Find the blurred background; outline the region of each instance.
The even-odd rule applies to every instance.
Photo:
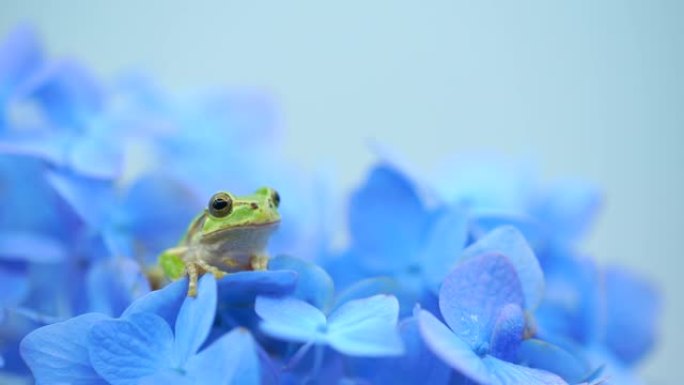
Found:
[[[217,1],[191,5],[183,1],[105,2],[79,0],[70,2],[6,1],[0,5],[0,35],[5,36],[18,22],[32,23],[42,35],[49,54],[76,57],[106,80],[132,68],[150,74],[161,86],[179,94],[208,88],[243,87],[268,91],[279,105],[284,151],[293,162],[310,169],[334,168],[334,188],[345,192],[354,188],[376,157],[368,143],[379,142],[398,153],[422,173],[431,174],[444,161],[455,154],[485,151],[536,164],[544,178],[575,177],[591,180],[605,191],[605,206],[585,249],[604,262],[618,262],[637,269],[661,285],[666,303],[660,344],[643,367],[644,379],[653,384],[678,383],[678,347],[684,346],[684,302],[676,298],[683,289],[681,231],[684,227],[684,3],[676,0],[547,1],[492,2],[442,1],[348,1],[336,5],[314,1],[264,2]]]

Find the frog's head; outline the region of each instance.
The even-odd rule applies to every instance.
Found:
[[[279,194],[272,188],[264,187],[255,191],[255,193],[247,196],[236,196],[226,192],[219,192],[213,195],[209,201],[206,211],[206,218],[201,231],[205,234],[234,228],[267,226],[279,224],[280,219],[280,215],[278,211],[280,200]]]

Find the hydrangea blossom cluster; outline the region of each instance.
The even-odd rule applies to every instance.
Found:
[[[292,383],[353,384],[640,384],[634,370],[654,344],[660,304],[657,293],[647,281],[620,267],[600,266],[579,251],[579,244],[600,205],[600,194],[592,186],[574,181],[539,187],[523,170],[491,160],[449,162],[448,171],[427,181],[393,158],[385,155],[346,201],[348,243],[335,249],[328,214],[335,205],[310,178],[288,164],[277,148],[276,112],[266,96],[252,91],[232,91],[189,100],[171,99],[140,76],[129,76],[105,86],[75,61],[47,58],[33,30],[19,26],[0,47],[0,273],[0,380],[4,383],[75,384],[288,384]],[[197,297],[186,297],[188,281],[184,278],[160,288],[148,278],[160,251],[175,244],[204,200],[217,190],[244,191],[262,185],[276,186],[283,198],[281,228],[271,241],[269,270],[234,272],[218,280],[208,273],[200,278]]]

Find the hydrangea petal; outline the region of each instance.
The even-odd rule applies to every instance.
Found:
[[[512,226],[519,230],[532,248],[536,250],[543,248],[548,237],[547,230],[539,220],[527,214],[519,212],[511,212],[484,210],[478,210],[472,214],[470,225],[470,230],[472,235],[475,239],[479,239],[499,227],[506,226]]]
[[[24,273],[5,268],[0,266],[0,322],[3,314],[2,308],[6,306],[11,306],[19,304],[26,297],[29,292],[29,282],[28,278]]]
[[[535,170],[528,163],[505,158],[499,155],[490,153],[473,153],[459,155],[445,159],[438,167],[430,179],[443,197],[450,202],[466,203],[470,207],[475,209],[513,211],[518,211],[528,204],[529,197],[533,190],[533,184],[532,177]]]
[[[77,385],[105,385],[106,383],[91,367],[88,351],[88,331],[92,326],[109,319],[104,314],[89,313],[61,322],[45,326],[30,333],[23,339],[20,345],[20,353],[24,360],[31,369],[35,378],[38,383],[49,384],[67,383]]]
[[[521,384],[530,385],[567,385],[567,382],[554,374],[536,369],[529,368],[503,361],[491,356],[486,356],[483,361],[490,373],[491,379],[490,385],[517,385]]]
[[[118,316],[132,303],[134,299],[148,293],[150,289],[147,279],[141,271],[139,264],[129,258],[114,258],[95,262],[87,274],[86,281],[89,304],[92,310],[104,313],[113,316]]]
[[[218,281],[218,295],[222,304],[241,305],[247,305],[252,304],[258,295],[272,295],[277,296],[291,293],[297,283],[298,275],[296,272],[288,270],[280,270],[276,271],[245,271],[232,273],[223,278]]]
[[[353,285],[357,282],[366,278],[369,276],[369,272],[365,265],[369,256],[362,250],[356,248],[354,249],[348,249],[333,257],[329,258],[323,262],[323,266],[328,273],[333,279],[336,288],[340,289],[349,287]],[[371,272],[376,276],[388,275],[393,275],[392,271],[379,272],[381,273]]]
[[[387,295],[377,295],[372,297],[350,301],[342,305],[328,317],[328,343],[337,350],[348,355],[365,356],[374,356],[397,355],[403,353],[403,344],[396,328],[399,311],[399,304],[396,297]]]
[[[27,78],[33,71],[37,70],[43,59],[42,48],[34,29],[27,25],[20,25],[12,30],[0,45],[0,103],[3,103],[7,97],[16,86]]]
[[[517,353],[517,362],[526,366],[551,372],[558,375],[570,383],[577,383],[586,378],[591,374],[588,364],[569,352],[555,345],[536,339],[527,339],[521,343]]]
[[[21,97],[39,101],[43,109],[52,120],[64,128],[79,131],[89,118],[100,108],[102,101],[102,94],[98,84],[86,68],[73,61],[67,60],[57,60],[47,64],[34,74],[23,84],[19,93]]]
[[[208,336],[215,317],[217,302],[217,295],[216,280],[212,274],[204,274],[199,281],[197,290],[198,294],[196,298],[190,297],[186,297],[176,319],[174,351],[177,364],[181,365],[186,362],[188,358],[197,352]]]
[[[456,267],[447,277],[442,285],[439,296],[439,305],[441,313],[449,327],[473,349],[477,350],[484,344],[489,344],[493,329],[498,316],[506,304],[515,304],[522,308],[524,300],[520,283],[513,267],[507,258],[497,254],[485,254],[465,260]]]
[[[62,166],[64,161],[64,154],[68,142],[66,139],[53,134],[45,134],[40,137],[30,136],[22,136],[16,135],[5,138],[0,142],[0,153],[5,154],[32,157],[57,166]]]
[[[291,297],[277,298],[264,296],[260,296],[256,298],[255,306],[255,310],[262,320],[260,327],[263,332],[273,337],[299,342],[309,342],[321,339],[326,326],[326,319],[324,314],[318,309],[312,305],[304,301]]]
[[[350,301],[369,297],[381,294],[396,294],[399,288],[399,283],[394,279],[387,277],[377,277],[360,280],[348,287],[337,295],[335,298],[335,302],[330,311],[331,313],[341,306]]]
[[[0,260],[22,260],[39,263],[53,263],[63,261],[67,253],[64,245],[52,237],[34,232],[14,231],[4,231],[0,233]]]
[[[88,349],[91,363],[96,372],[113,385],[136,385],[139,379],[154,373],[163,368],[170,367],[173,344],[173,335],[171,329],[163,319],[152,313],[138,313],[124,319],[104,321],[93,326],[88,334]]]
[[[496,321],[492,334],[490,346],[490,355],[506,361],[512,361],[515,357],[523,337],[525,326],[525,317],[522,309],[516,304],[507,304],[502,309]]]
[[[469,258],[484,254],[490,254],[494,253],[503,255],[510,259],[520,280],[525,297],[526,310],[533,311],[538,306],[542,299],[544,292],[544,276],[538,260],[522,234],[516,228],[509,226],[502,226],[492,231],[464,250],[462,258]]]
[[[111,181],[74,175],[67,172],[54,172],[47,173],[47,178],[52,187],[57,191],[62,198],[66,200],[76,213],[92,228],[99,229],[105,225],[114,206],[115,199],[113,186]]]
[[[603,366],[603,370],[598,374],[600,378],[591,378],[588,382],[596,383],[604,385],[642,385],[643,383],[636,372],[619,361],[616,356],[612,354],[602,346],[596,345],[591,345],[586,351],[592,363],[597,366]]]
[[[118,146],[113,146],[110,138],[103,138],[92,135],[87,135],[79,138],[72,143],[68,153],[69,163],[73,170],[80,174],[100,178],[115,178],[121,175],[123,167],[123,158],[122,149]]]
[[[406,349],[404,355],[397,357],[391,357],[372,360],[363,357],[362,361],[367,372],[366,376],[372,379],[372,383],[383,384],[447,384],[452,370],[429,350],[421,336],[417,319],[412,317],[402,321],[399,325],[399,330]]]
[[[290,270],[298,273],[298,280],[294,292],[290,295],[308,302],[321,310],[327,309],[332,300],[334,292],[334,285],[332,280],[325,270],[314,264],[300,259],[286,256],[278,256],[269,262],[269,270]]]
[[[236,328],[226,334],[198,354],[190,358],[185,368],[188,374],[195,377],[197,384],[236,385],[256,385],[260,383],[260,367],[256,343],[250,332],[243,328]]]
[[[468,236],[468,216],[466,211],[460,206],[454,206],[443,211],[435,219],[430,230],[423,250],[421,256],[420,262],[429,287],[433,288],[436,292],[440,284],[462,252]]]
[[[445,363],[465,376],[479,383],[488,384],[490,379],[487,368],[480,357],[475,354],[470,346],[456,335],[446,326],[430,313],[424,310],[417,310],[417,316],[420,332],[426,344],[436,356],[442,359]]]
[[[154,313],[166,321],[169,326],[175,325],[177,316],[182,305],[186,297],[188,283],[187,278],[182,278],[161,289],[149,293],[138,299],[134,302],[125,310],[121,316],[122,318],[129,317],[135,314],[149,312]]]
[[[602,194],[596,186],[582,181],[572,180],[558,182],[540,199],[535,211],[539,218],[553,228],[554,235],[562,240],[573,241],[585,234],[602,204]]]
[[[109,255],[114,257],[129,256],[136,256],[138,255],[140,243],[135,242],[132,236],[131,232],[113,223],[107,223],[99,232],[103,244]]]
[[[661,304],[658,292],[648,281],[625,269],[614,267],[608,267],[604,275],[606,315],[606,343],[612,352],[628,365],[638,362],[652,348],[655,343]]]
[[[71,240],[75,238],[74,229],[79,221],[74,212],[64,203],[64,199],[53,189],[45,178],[46,172],[45,164],[39,160],[27,157],[0,156],[0,182],[3,187],[0,191],[0,201],[2,205],[0,212],[0,223],[2,228],[6,230],[35,232],[63,240]],[[40,210],[36,210],[36,202],[41,202]]]
[[[601,300],[602,287],[598,268],[593,260],[589,258],[582,258],[569,254],[554,257],[547,260],[544,266],[546,285],[544,300],[535,313],[538,335],[548,340],[552,337],[565,336],[581,343],[590,343],[599,339],[604,335],[605,326],[604,305]]]
[[[365,184],[351,196],[349,211],[349,221],[352,241],[357,247],[376,257],[365,261],[368,264],[374,263],[370,268],[382,271],[405,264],[407,260],[418,252],[427,221],[427,213],[415,190],[413,183],[397,170],[387,165],[379,165],[372,170]]]
[[[195,378],[188,376],[177,370],[171,369],[166,369],[140,379],[137,385],[157,385],[162,384],[185,385],[194,385],[198,384]]]
[[[166,248],[176,243],[185,231],[188,224],[201,209],[202,204],[187,186],[171,178],[159,175],[139,177],[129,188],[124,198],[116,220],[119,225],[129,231],[136,241],[138,249],[143,248],[143,252],[147,258],[154,258]],[[159,231],[158,225],[164,223],[164,231]]]

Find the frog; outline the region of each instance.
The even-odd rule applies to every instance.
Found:
[[[165,276],[172,281],[187,275],[189,279],[187,296],[196,297],[199,276],[209,272],[219,279],[230,273],[249,270],[260,271],[267,270],[269,258],[266,248],[269,238],[278,228],[281,218],[278,209],[280,205],[280,196],[275,189],[263,186],[250,195],[238,196],[226,191],[220,191],[212,195],[205,209],[193,219],[178,245],[162,252],[159,257],[159,264]]]

